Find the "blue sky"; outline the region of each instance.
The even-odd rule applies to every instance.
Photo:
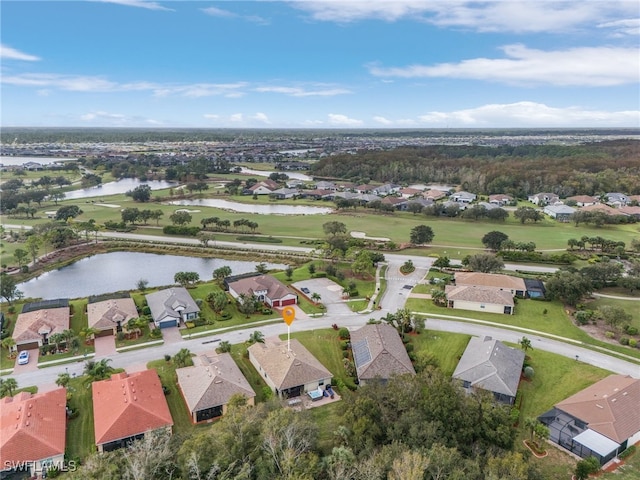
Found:
[[[53,1],[3,0],[1,6],[1,126],[269,128],[446,128],[533,127],[640,127],[640,8],[637,0],[521,1],[396,0],[390,1],[157,1],[135,0]]]

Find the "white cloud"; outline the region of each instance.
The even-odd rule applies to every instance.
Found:
[[[609,29],[612,33],[612,35],[617,37],[630,36],[636,36],[640,35],[640,18],[633,18],[631,19],[625,19],[614,21],[602,23],[598,25],[597,24],[598,28]]]
[[[307,90],[299,87],[273,86],[269,86],[265,87],[259,87],[254,90],[263,93],[278,93],[290,96],[296,97],[319,96],[332,96],[352,93],[351,91],[343,88],[319,88],[311,90]]]
[[[393,122],[390,120],[384,117],[380,116],[374,116],[373,119],[376,122],[385,125],[391,125]]]
[[[15,49],[3,44],[0,44],[0,59],[7,60],[35,61],[41,60],[39,57],[25,53]]]
[[[207,119],[216,120],[220,118],[220,116],[216,114],[204,114],[203,117]]]
[[[30,87],[48,87],[71,91],[86,91],[84,92],[95,91],[100,92],[113,91],[117,89],[117,84],[101,77],[89,76],[76,76],[70,75],[48,74],[44,73],[40,74],[27,74],[12,76],[2,76],[1,82],[5,84]]]
[[[243,114],[241,113],[235,113],[237,114],[232,114],[229,119],[231,122],[238,123],[243,121]]]
[[[262,25],[266,25],[270,23],[268,19],[255,15],[240,15],[231,11],[222,9],[215,7],[201,8],[202,12],[210,16],[221,18],[234,19],[240,19]]]
[[[458,63],[445,63],[433,65],[413,65],[405,67],[396,67],[384,68],[373,65],[368,68],[374,76],[407,78],[438,77],[492,81],[504,83],[526,85],[549,84],[559,86],[611,86],[638,82],[640,77],[640,59],[637,48],[593,47],[579,47],[566,50],[546,51],[528,48],[520,44],[503,46],[505,58],[479,58],[462,61]]]
[[[261,112],[257,112],[257,113],[249,118],[253,119],[266,124],[270,124],[271,123],[267,115]]]
[[[428,1],[420,0],[353,0],[349,1],[337,0],[323,0],[319,1],[293,1],[291,5],[310,14],[314,20],[347,23],[371,19],[392,22],[403,20],[409,20],[426,22],[443,27],[461,28],[479,31],[514,32],[522,32],[565,31],[609,21],[615,21],[637,13],[637,4],[636,0],[602,1],[568,0],[564,1],[515,1],[491,0],[487,1],[435,0]]]
[[[354,119],[342,114],[328,114],[329,119],[329,123],[333,125],[348,126],[352,126],[361,125],[364,123],[360,120]]]
[[[640,110],[619,111],[615,112],[609,111],[591,110],[576,106],[562,108],[552,107],[539,103],[523,101],[509,104],[490,104],[474,108],[447,112],[433,111],[418,117],[419,121],[424,125],[432,127],[531,127],[612,127],[637,126],[640,121]]]
[[[118,114],[110,113],[102,111],[94,111],[96,112],[91,112],[80,116],[81,119],[85,121],[102,120],[115,120],[119,122],[124,121],[126,117],[122,114]]]
[[[136,0],[93,0],[102,3],[111,3],[120,5],[147,9],[151,10],[166,11],[174,11],[173,9],[165,7],[161,5],[156,1]]]
[[[229,96],[232,95],[234,90],[242,88],[246,86],[246,83],[242,82],[236,82],[238,83],[226,84],[212,84],[204,83],[175,86],[159,86],[153,87],[154,95],[162,97],[172,95],[177,95],[194,98],[223,95]]]

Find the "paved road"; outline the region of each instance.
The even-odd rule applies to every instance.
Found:
[[[614,299],[623,300],[636,301],[640,301],[640,297],[635,296],[637,297],[617,296],[612,295],[597,293],[592,293],[591,295],[595,297]]]

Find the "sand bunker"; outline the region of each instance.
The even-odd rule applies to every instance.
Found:
[[[365,232],[353,231],[349,233],[351,234],[350,235],[355,238],[359,238],[364,239],[378,241],[390,241],[390,239],[385,237],[371,237],[367,236]]]

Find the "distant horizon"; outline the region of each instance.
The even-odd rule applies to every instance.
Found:
[[[637,0],[598,1],[568,0],[348,0],[276,1],[191,0],[24,0],[2,2],[0,57],[0,125],[28,128],[100,128],[361,130],[448,129],[569,129],[640,128],[640,19]]]

